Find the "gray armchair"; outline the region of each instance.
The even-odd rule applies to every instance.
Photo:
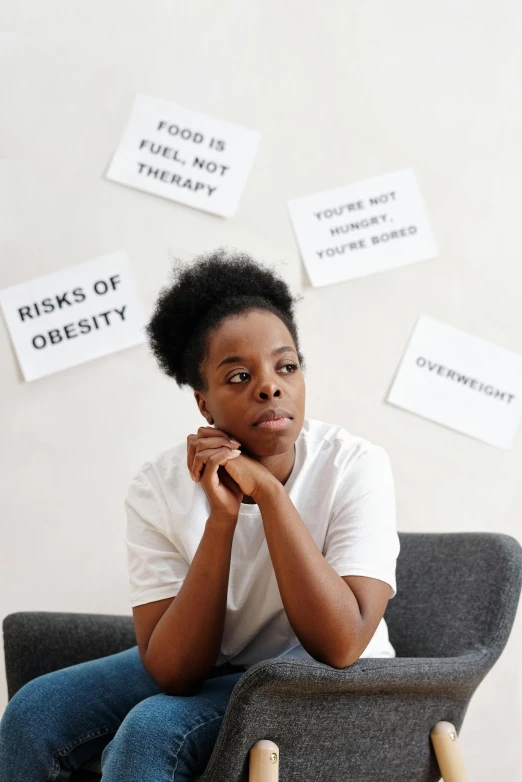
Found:
[[[281,782],[329,782],[333,779],[351,782],[437,782],[445,773],[456,782],[466,779],[458,749],[457,735],[474,691],[501,654],[508,639],[516,613],[522,582],[522,547],[512,536],[498,533],[400,533],[401,549],[397,565],[397,595],[387,605],[385,616],[396,658],[363,658],[342,671],[313,660],[275,658],[256,663],[244,673],[232,692],[214,750],[200,782],[276,782],[280,774]],[[22,685],[41,674],[136,646],[132,616],[17,611],[3,620],[4,646],[9,700]],[[72,782],[99,782],[101,774],[99,757],[72,774]]]

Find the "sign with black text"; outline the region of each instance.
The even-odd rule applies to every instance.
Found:
[[[120,251],[0,291],[0,303],[25,380],[30,381],[134,345],[145,343],[145,315],[137,294],[135,282],[129,261],[125,253]]]
[[[502,347],[426,316],[421,316],[417,322],[387,399],[389,403],[451,428],[492,445],[505,449],[510,449],[522,414],[522,356]]]
[[[413,170],[407,169],[371,178],[339,188],[292,200],[287,204],[302,258],[313,286],[318,287],[433,258],[437,256],[437,249]]]
[[[188,109],[171,102],[139,94],[135,99],[129,122],[108,169],[107,179],[212,213],[227,217],[235,214],[259,144],[260,133]]]

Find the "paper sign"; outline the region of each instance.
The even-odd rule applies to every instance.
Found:
[[[517,426],[522,416],[522,355],[513,352],[426,316],[421,316],[417,322],[387,399],[390,403],[492,445],[507,449],[511,447]]]
[[[146,338],[143,328],[145,321],[144,311],[137,295],[135,282],[128,258],[124,252],[116,252],[22,284],[0,291],[0,303],[25,380],[30,381],[131,346],[143,343]]]
[[[313,286],[318,287],[433,258],[437,256],[437,250],[413,170],[407,169],[372,178],[342,187],[293,200],[287,204],[302,258]]]
[[[256,153],[260,138],[259,133],[180,106],[174,103],[138,94],[135,99],[129,122],[107,172],[107,179],[209,212],[228,217],[235,213]]]

